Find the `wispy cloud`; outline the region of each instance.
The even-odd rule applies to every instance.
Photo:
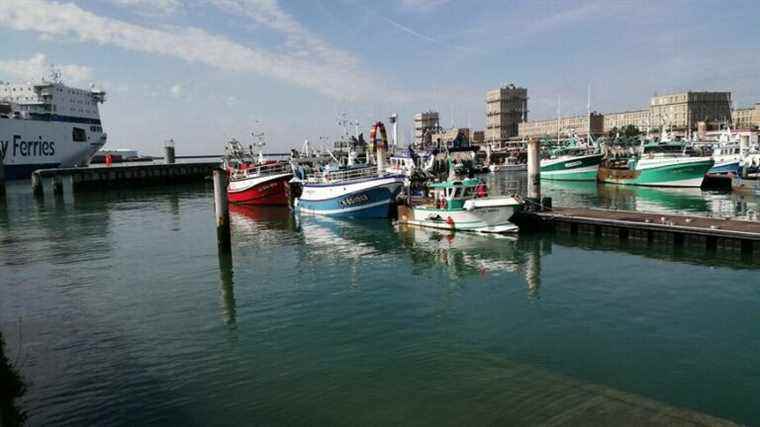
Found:
[[[429,11],[450,3],[451,0],[401,0],[402,6],[407,9],[411,9],[421,11]]]
[[[375,86],[375,80],[370,74],[360,70],[356,62],[339,55],[335,58],[332,51],[324,50],[321,61],[286,52],[275,52],[254,46],[246,46],[222,36],[211,34],[202,29],[191,27],[164,27],[157,29],[133,24],[113,18],[100,16],[85,10],[76,5],[38,0],[3,0],[0,4],[0,26],[16,30],[36,32],[46,36],[72,37],[80,41],[113,46],[132,51],[178,58],[190,62],[235,72],[254,72],[314,90],[329,96],[341,99],[354,99],[371,96]],[[307,34],[294,22],[284,18],[276,25],[293,34]],[[319,45],[311,46],[319,52]],[[269,8],[270,12],[278,9]]]
[[[303,57],[308,57],[312,60],[339,67],[356,67],[360,61],[353,54],[340,49],[336,48],[306,28],[291,15],[284,10],[276,0],[208,0],[210,4],[225,12],[238,16],[251,18],[258,25],[283,34],[286,40],[286,46],[291,54]]]
[[[118,6],[127,7],[132,9],[142,14],[150,14],[165,15],[173,13],[180,9],[182,6],[181,0],[107,0],[110,2]]]
[[[26,81],[29,80],[36,80],[48,77],[53,66],[49,61],[46,55],[38,53],[27,59],[21,59],[0,61],[0,74],[5,74],[12,78]],[[74,84],[86,84],[91,82],[93,74],[92,69],[87,66],[68,64],[55,65],[55,69],[61,72],[64,81]]]

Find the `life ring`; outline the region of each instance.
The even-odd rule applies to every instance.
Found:
[[[374,152],[379,148],[378,146],[377,135],[378,129],[380,132],[381,142],[383,150],[387,151],[388,147],[388,142],[387,133],[384,125],[381,121],[377,121],[379,122],[374,123],[370,131],[370,136],[369,140],[370,146]]]

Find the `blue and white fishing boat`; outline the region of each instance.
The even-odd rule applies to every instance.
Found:
[[[385,153],[387,146],[387,138],[383,124],[378,121],[373,127],[370,134],[370,144],[374,145],[377,156],[376,165],[352,165],[326,169],[303,179],[301,194],[295,201],[294,206],[299,213],[334,217],[362,219],[367,218],[389,218],[396,199],[404,183],[405,175],[385,172]],[[377,144],[376,132],[380,130],[382,138],[381,144]]]

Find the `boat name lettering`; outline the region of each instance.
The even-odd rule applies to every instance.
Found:
[[[22,135],[13,135],[12,157],[49,156],[55,156],[55,141],[43,141],[41,135],[38,140],[22,140]],[[7,141],[0,141],[0,158],[4,160],[8,152],[10,141],[6,140]]]
[[[270,190],[278,185],[278,182],[275,182],[271,183],[265,184],[259,187],[259,190],[262,191]]]
[[[344,207],[348,207],[352,206],[359,205],[369,202],[369,197],[365,194],[350,196],[340,201],[340,205]]]
[[[571,162],[565,163],[564,167],[569,168],[576,167],[582,165],[582,162],[580,161],[575,161]]]

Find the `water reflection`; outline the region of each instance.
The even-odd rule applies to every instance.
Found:
[[[519,275],[526,280],[529,295],[537,298],[541,284],[541,257],[546,251],[542,238],[538,239],[450,232],[406,225],[394,225],[387,221],[346,221],[315,217],[301,218],[303,239],[306,247],[304,253],[305,259],[318,263],[328,260],[338,261],[350,269],[353,285],[359,286],[357,269],[359,264],[369,260],[373,263],[399,263],[399,255],[411,261],[412,274],[423,276],[431,269],[443,267],[450,278],[455,280],[476,277],[486,280],[505,274]]]
[[[227,326],[235,328],[236,324],[236,305],[234,291],[234,276],[232,255],[228,253],[219,252],[218,256],[220,273],[220,294],[223,320]]]

